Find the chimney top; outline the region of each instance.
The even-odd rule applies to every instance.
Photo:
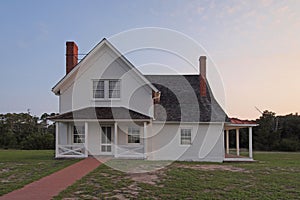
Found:
[[[205,79],[206,77],[206,56],[200,56],[199,61],[200,75],[204,77]]]
[[[206,76],[206,56],[200,56],[199,61],[199,69],[200,67],[199,71],[200,71],[199,78],[200,84],[199,82],[200,86],[200,95],[201,97],[205,97],[207,95],[207,91]]]
[[[78,48],[77,44],[73,41],[67,41],[66,44],[66,74],[67,74],[77,65],[78,61]]]
[[[206,60],[206,56],[201,56],[200,55],[199,60],[204,59]]]

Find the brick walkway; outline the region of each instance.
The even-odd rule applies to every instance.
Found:
[[[0,196],[0,200],[44,200],[51,199],[52,197],[57,195],[63,190],[74,183],[77,180],[81,178],[96,168],[101,164],[97,159],[93,158],[87,158],[83,160],[52,174],[42,178],[41,179],[26,185],[22,188],[9,193],[1,197]]]

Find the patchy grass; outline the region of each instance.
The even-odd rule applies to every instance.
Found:
[[[251,163],[223,163],[176,162],[162,169],[152,172],[136,174],[120,172],[105,165],[102,165],[79,181],[61,193],[55,199],[73,198],[78,199],[101,199],[105,198],[112,199],[300,199],[300,153],[277,153],[255,152],[255,158],[259,162]],[[122,162],[118,160],[112,162]],[[126,161],[122,161],[127,165]]]
[[[22,187],[27,184],[39,179],[54,172],[78,161],[73,159],[71,160],[54,160],[54,150],[0,150],[0,196]]]

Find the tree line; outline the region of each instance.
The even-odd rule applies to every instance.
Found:
[[[298,113],[294,114],[291,114],[283,116],[276,116],[274,112],[268,111],[264,111],[261,117],[256,122],[260,125],[254,129],[254,138],[256,138],[254,141],[254,148],[258,150],[262,150],[269,151],[273,150],[284,151],[300,151],[300,117]]]
[[[283,116],[277,116],[274,112],[266,110],[262,114],[259,119],[254,120],[259,126],[253,128],[253,146],[254,150],[269,151],[300,151],[300,117],[297,113],[295,114],[290,114]],[[248,129],[240,129],[240,147],[244,148],[248,148]],[[230,134],[230,146],[235,147],[235,133]]]
[[[9,113],[5,114],[0,114],[0,148],[9,149],[54,149],[55,145],[55,124],[50,122],[47,118],[56,114],[49,114],[45,113],[40,117],[33,116],[28,113]],[[273,151],[300,151],[300,117],[297,113],[283,116],[278,116],[273,112],[265,110],[262,114],[259,119],[254,120],[259,126],[253,128],[253,146],[254,150]],[[248,147],[248,129],[240,129],[240,147],[244,148]],[[235,147],[235,134],[230,134],[230,146]]]
[[[6,114],[0,114],[0,148],[7,149],[54,149],[55,145],[55,124],[51,123],[47,119],[47,117],[55,115],[54,113],[50,114],[45,113],[40,117],[33,116],[28,113],[8,113]]]

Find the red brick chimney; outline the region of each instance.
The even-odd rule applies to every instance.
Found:
[[[200,85],[200,95],[201,97],[205,97],[207,95],[206,78],[206,56],[200,56],[199,61],[200,73],[199,77]]]
[[[77,65],[78,61],[78,47],[75,42],[71,41],[67,41],[66,44],[66,74],[67,74]]]

